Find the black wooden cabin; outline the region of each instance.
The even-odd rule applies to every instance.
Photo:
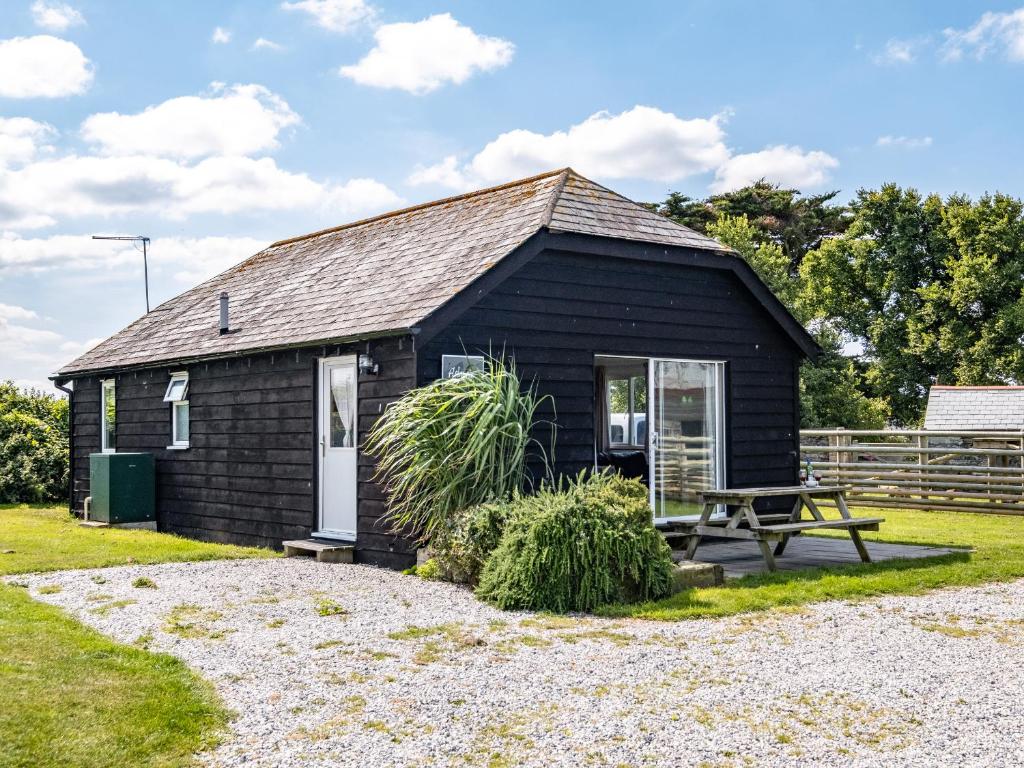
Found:
[[[89,493],[89,454],[106,450],[155,453],[159,529],[208,540],[277,547],[284,540],[318,536],[355,540],[356,561],[405,568],[415,556],[408,542],[388,532],[380,520],[386,505],[373,476],[375,463],[358,446],[385,406],[410,388],[474,362],[471,357],[500,350],[556,404],[556,470],[573,475],[586,466],[610,465],[643,479],[651,489],[652,514],[661,521],[690,515],[700,487],[794,485],[798,472],[798,367],[817,347],[743,260],[721,245],[565,169],[273,244],[241,264],[162,305],[60,370],[54,380],[72,388],[72,509],[80,512]],[[227,303],[227,327],[221,327],[221,303]]]

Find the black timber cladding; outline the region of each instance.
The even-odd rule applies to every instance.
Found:
[[[278,548],[282,540],[308,537],[316,524],[318,488],[316,478],[318,451],[316,387],[318,358],[367,351],[366,342],[357,346],[322,346],[221,359],[187,365],[135,370],[102,377],[75,379],[75,444],[73,448],[73,506],[79,512],[89,491],[89,454],[100,451],[100,379],[113,377],[116,382],[118,451],[147,451],[156,455],[158,528],[203,540]],[[372,341],[368,347],[382,367],[379,376],[360,376],[358,384],[360,441],[388,402],[413,385],[415,365],[411,338],[398,337]],[[359,561],[395,567],[406,566],[413,559],[407,542],[384,531],[378,521],[382,509],[381,492],[372,481],[373,459],[359,455],[357,554]],[[189,371],[190,448],[170,451],[170,408],[162,399],[172,371]]]
[[[727,484],[739,486],[794,484],[798,469],[798,390],[796,376],[802,353],[734,270],[681,263],[680,252],[636,250],[634,244],[595,239],[547,237],[539,245],[566,244],[575,250],[543,248],[509,272],[480,287],[472,302],[451,307],[435,328],[426,323],[418,354],[418,382],[422,384],[439,376],[441,355],[467,352],[503,352],[514,359],[524,380],[536,380],[539,392],[554,397],[559,428],[555,459],[558,472],[572,474],[594,463],[594,356],[599,354],[726,361]]]

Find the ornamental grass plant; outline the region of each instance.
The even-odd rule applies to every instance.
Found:
[[[382,483],[388,502],[387,520],[395,530],[414,533],[425,543],[437,532],[449,529],[459,512],[483,503],[508,499],[528,485],[527,464],[533,460],[547,469],[547,451],[531,434],[540,423],[536,413],[549,397],[539,397],[534,386],[523,387],[513,362],[487,357],[483,369],[435,381],[410,391],[388,406],[369,435],[364,448],[378,459],[376,478]]]

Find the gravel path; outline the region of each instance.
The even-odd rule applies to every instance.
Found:
[[[831,603],[729,619],[670,623],[550,617],[503,613],[477,602],[466,590],[378,569],[290,559],[123,567],[18,577],[34,597],[62,607],[118,640],[176,654],[213,682],[238,717],[222,747],[202,757],[209,766],[580,766],[585,765],[778,766],[1019,766],[1024,764],[1024,582],[854,603]],[[151,580],[157,588],[134,587],[139,576]]]

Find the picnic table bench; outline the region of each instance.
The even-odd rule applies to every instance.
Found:
[[[699,520],[681,534],[687,538],[686,559],[693,559],[702,535],[752,540],[758,543],[769,571],[776,571],[775,557],[782,556],[790,537],[808,530],[834,528],[847,530],[863,562],[872,562],[860,534],[861,530],[877,530],[884,519],[879,517],[853,518],[847,506],[844,495],[851,486],[779,487],[709,490],[700,494],[702,509]],[[773,513],[758,515],[753,506],[757,498],[795,496],[796,500],[790,513]],[[839,519],[825,519],[814,499],[825,499],[834,503],[840,514]],[[724,517],[712,520],[713,513],[719,505],[735,509]],[[810,512],[812,519],[801,520],[804,507]],[[774,552],[769,542],[776,542]]]

